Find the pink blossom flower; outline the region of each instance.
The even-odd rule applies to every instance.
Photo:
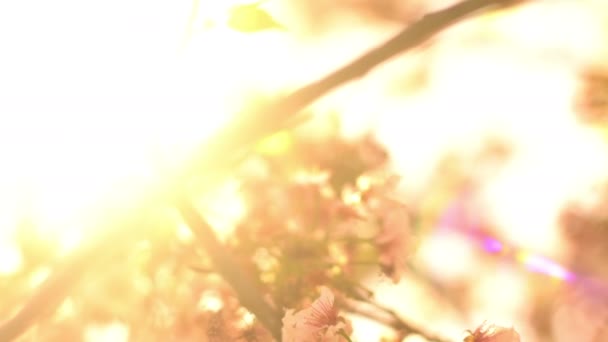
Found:
[[[352,328],[349,322],[338,315],[338,311],[334,304],[334,294],[326,287],[322,288],[320,297],[312,303],[310,307],[294,313],[293,309],[286,310],[285,315],[282,320],[283,324],[282,335],[283,342],[314,342],[321,341],[326,342],[343,341],[344,337],[340,336],[341,332],[348,334],[352,333]]]
[[[407,209],[403,204],[392,201],[386,200],[380,208],[381,229],[375,240],[376,245],[379,251],[379,262],[382,269],[385,274],[391,277],[394,283],[398,282],[405,270],[408,256],[409,256],[410,215]]]
[[[506,328],[493,325],[489,325],[484,322],[481,326],[478,327],[475,331],[471,332],[469,331],[470,335],[465,338],[463,342],[520,342],[520,337],[518,333],[512,328]]]

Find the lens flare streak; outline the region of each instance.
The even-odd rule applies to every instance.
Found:
[[[490,237],[484,237],[482,240],[483,247],[487,252],[509,256],[518,263],[525,266],[530,271],[546,275],[566,281],[572,281],[576,279],[576,277],[574,273],[568,270],[551,259],[509,246],[497,240]]]

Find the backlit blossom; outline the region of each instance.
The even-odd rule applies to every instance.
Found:
[[[410,216],[408,210],[403,204],[387,200],[382,200],[382,206],[378,208],[381,224],[379,233],[376,237],[375,242],[379,252],[379,263],[384,273],[390,277],[394,283],[398,282],[404,272],[409,254],[409,250],[408,245],[410,241],[409,237],[410,231]]]
[[[291,309],[287,310],[282,320],[283,324],[282,335],[283,342],[313,342],[322,341],[324,342],[343,341],[344,337],[340,335],[342,331],[348,335],[352,330],[350,323],[338,315],[338,311],[335,305],[334,296],[332,292],[327,288],[322,288],[320,297],[312,303],[310,307],[294,313],[295,310]]]
[[[466,337],[463,342],[520,342],[520,337],[518,333],[512,328],[506,328],[493,325],[489,325],[484,322],[484,323]]]

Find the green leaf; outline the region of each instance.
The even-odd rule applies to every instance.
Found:
[[[228,22],[228,26],[240,32],[251,33],[272,29],[284,29],[284,27],[273,19],[267,12],[260,8],[261,2],[255,2],[255,3],[239,5],[231,8]]]

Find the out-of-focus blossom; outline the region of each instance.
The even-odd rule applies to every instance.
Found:
[[[349,335],[353,331],[350,322],[339,316],[334,301],[334,294],[326,287],[322,288],[320,297],[312,303],[310,307],[294,313],[295,309],[287,309],[285,315],[282,320],[283,324],[282,335],[283,342],[315,342],[320,341],[327,342],[344,340],[342,333]]]
[[[592,124],[600,124],[608,122],[608,90],[608,75],[605,71],[597,70],[587,70],[582,76],[582,84],[575,100],[575,108],[581,121]]]
[[[606,323],[608,320],[608,291],[605,278],[593,277],[585,277],[578,281],[563,287],[554,307],[551,308],[552,318],[551,325],[553,341],[560,342],[572,341],[583,342],[604,341],[608,341],[608,327]]]
[[[512,328],[507,328],[486,324],[485,322],[480,326],[468,336],[462,342],[520,342],[520,337],[518,333]]]
[[[410,216],[406,206],[400,203],[389,200],[383,200],[379,210],[381,224],[380,231],[375,240],[376,245],[379,251],[379,263],[384,273],[392,279],[395,284],[399,281],[405,269],[410,250],[409,246],[410,238]]]
[[[392,279],[395,284],[399,281],[405,269],[410,250],[411,219],[409,209],[405,204],[391,198],[400,180],[398,176],[379,170],[374,172],[369,172],[358,178],[357,185],[361,199],[365,203],[370,215],[379,222],[379,231],[374,240],[376,246],[378,250],[378,261],[383,272]]]

